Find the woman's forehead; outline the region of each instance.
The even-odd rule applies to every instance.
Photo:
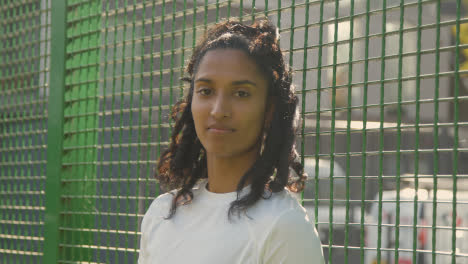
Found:
[[[195,76],[195,81],[198,79],[208,79],[212,80],[219,79],[245,80],[249,80],[255,83],[261,83],[265,82],[264,78],[260,72],[256,63],[243,51],[234,49],[216,49],[207,52],[200,61],[197,72]]]

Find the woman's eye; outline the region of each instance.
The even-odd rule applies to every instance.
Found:
[[[239,97],[248,97],[250,94],[248,92],[244,91],[238,91],[237,94]]]
[[[202,94],[200,95],[206,96],[211,94],[211,89],[206,88],[202,88],[198,90],[197,93]]]

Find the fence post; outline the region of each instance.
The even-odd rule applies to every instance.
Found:
[[[60,213],[61,207],[60,194],[63,142],[64,118],[64,96],[65,74],[65,52],[66,30],[66,1],[60,0],[52,0],[51,11],[51,53],[50,74],[48,114],[47,158],[46,173],[45,200],[44,235],[44,250],[43,263],[57,263],[58,259],[59,239]]]

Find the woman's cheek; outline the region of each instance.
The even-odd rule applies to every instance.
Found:
[[[194,122],[197,135],[200,136],[201,133],[203,133],[203,131],[204,115],[203,108],[198,102],[194,101],[192,104],[191,111],[192,109],[192,115]]]

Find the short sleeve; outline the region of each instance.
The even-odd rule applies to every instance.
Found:
[[[148,246],[150,241],[148,241],[148,234],[153,226],[155,225],[163,219],[163,212],[167,212],[168,208],[168,204],[172,201],[172,197],[171,193],[167,193],[161,195],[155,199],[153,201],[144,216],[141,225],[140,252],[139,250],[138,264],[143,264],[150,263],[148,258],[149,252]]]
[[[154,202],[154,200],[150,207],[145,214],[142,221],[141,228],[140,248],[139,253],[138,264],[143,264],[148,263],[147,258],[148,253],[147,252],[147,244],[148,246],[147,239],[147,227],[151,213],[151,210],[153,206]]]
[[[285,212],[276,219],[262,247],[261,252],[262,263],[267,264],[325,264],[321,243],[317,232],[314,226],[309,220],[306,213],[297,209],[292,209]]]

